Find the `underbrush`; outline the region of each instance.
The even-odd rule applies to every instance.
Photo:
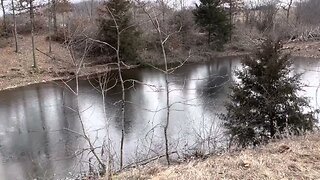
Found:
[[[237,150],[221,154],[215,154],[204,160],[200,159],[193,160],[189,162],[178,165],[167,167],[155,162],[155,163],[129,170],[116,175],[112,178],[117,179],[178,179],[182,180],[187,179],[268,179],[320,179],[320,137],[318,132],[313,134],[309,134],[305,136],[293,136],[280,140],[276,140],[265,146],[261,146],[253,149]]]
[[[4,48],[8,46],[10,43],[9,38],[5,37],[1,36],[3,37],[0,36],[0,48]]]

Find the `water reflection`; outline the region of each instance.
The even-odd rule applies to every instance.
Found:
[[[81,137],[82,130],[79,117],[83,120],[85,130],[93,141],[96,146],[101,145],[109,133],[113,149],[118,152],[121,133],[120,109],[118,101],[120,100],[120,87],[116,87],[107,93],[104,103],[100,92],[91,85],[98,85],[93,79],[92,82],[81,81],[78,98],[61,83],[50,83],[30,86],[8,91],[0,92],[0,156],[2,163],[0,167],[0,176],[4,179],[31,179],[44,177],[47,179],[51,177],[57,178],[68,176],[72,173],[78,173],[81,162],[87,161],[89,157],[75,157],[78,151],[88,145]],[[215,62],[186,65],[170,76],[170,99],[172,104],[170,117],[169,136],[172,148],[181,149],[195,145],[209,133],[218,132],[220,124],[217,114],[224,112],[224,104],[229,90],[228,86],[236,80],[233,76],[233,70],[240,65],[239,60],[226,58]],[[125,79],[137,79],[144,84],[136,83],[134,87],[127,90],[127,101],[125,129],[125,162],[129,163],[141,157],[146,157],[163,152],[163,124],[166,117],[165,107],[166,103],[164,87],[165,83],[163,74],[155,69],[136,69],[125,72]],[[316,88],[319,83],[320,75],[318,69],[319,61],[304,59],[297,59],[294,65],[295,73],[305,72],[302,81],[308,84],[303,93],[311,98],[312,105],[316,107]],[[74,87],[71,81],[70,86]]]

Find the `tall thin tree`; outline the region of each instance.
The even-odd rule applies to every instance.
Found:
[[[3,23],[3,27],[6,32],[7,30],[7,24],[6,15],[4,3],[4,0],[0,0],[1,7],[2,9]]]
[[[128,16],[128,12],[130,4],[129,0],[110,0],[112,1],[105,2],[102,9],[100,13],[104,15],[106,14],[109,16],[108,20],[102,19],[99,20],[103,29],[110,34],[102,33],[105,36],[101,38],[103,40],[93,40],[107,46],[109,51],[113,51],[112,54],[115,54],[118,76],[121,88],[121,128],[120,151],[120,169],[124,168],[123,167],[124,147],[125,130],[126,112],[126,95],[125,82],[122,73],[122,65],[125,65],[124,61],[128,58],[134,58],[136,53],[131,51],[133,50],[128,48],[130,47],[137,48],[132,46],[132,42],[128,42],[128,40],[132,39],[131,35],[135,36],[136,29],[134,25],[129,24],[130,20]],[[133,32],[127,32],[131,30]],[[133,39],[137,39],[134,36]],[[108,24],[108,26],[105,25]]]
[[[49,53],[53,52],[52,51],[52,11],[53,13],[52,6],[52,0],[48,0],[48,8],[49,6],[48,11],[48,25],[49,37],[48,35],[49,39],[49,48],[48,46],[49,50]]]
[[[51,11],[52,11],[53,24],[53,28],[54,34],[57,34],[58,32],[57,17],[57,0],[52,0],[52,7]]]
[[[17,54],[19,50],[18,49],[18,45],[17,30],[17,25],[16,16],[15,7],[16,9],[14,2],[14,0],[11,0],[12,11],[13,21],[13,32],[15,44],[15,51]]]
[[[37,68],[36,58],[35,51],[35,44],[34,29],[34,3],[33,5],[34,1],[35,0],[29,0],[29,6],[30,20],[31,32],[32,48],[33,64],[32,68]]]

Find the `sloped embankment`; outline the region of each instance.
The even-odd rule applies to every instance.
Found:
[[[198,179],[320,179],[320,134],[316,133],[302,137],[294,137],[276,142],[273,142],[263,147],[236,152],[213,156],[205,160],[197,160],[187,163],[170,167],[151,165],[138,169],[132,169],[114,176],[114,179],[154,179],[158,180],[175,179],[183,180]]]

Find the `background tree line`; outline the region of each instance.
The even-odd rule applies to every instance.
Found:
[[[240,51],[249,50],[255,45],[250,40],[257,41],[266,34],[272,34],[286,40],[304,40],[320,37],[317,14],[320,6],[317,0],[292,0],[288,1],[270,0],[253,1],[231,0],[203,0],[188,7],[184,1],[159,1],[154,2],[142,1],[146,9],[153,7],[161,20],[161,26],[166,33],[180,31],[173,35],[167,43],[168,56],[177,59],[192,48],[194,52],[200,54],[207,51],[214,50],[235,49]],[[5,37],[14,36],[17,42],[19,38],[15,35],[42,34],[47,34],[47,40],[62,43],[66,43],[70,38],[77,39],[78,49],[81,53],[87,45],[85,39],[90,38],[113,42],[114,31],[107,28],[110,18],[105,10],[105,3],[109,3],[113,10],[123,17],[116,17],[120,20],[121,25],[129,28],[124,31],[122,41],[123,56],[130,61],[136,62],[141,60],[154,61],[158,55],[160,48],[157,44],[157,36],[155,32],[150,31],[152,24],[137,1],[120,1],[115,3],[111,1],[84,1],[77,3],[72,3],[67,0],[34,1],[30,0],[1,0],[2,13],[0,30],[2,46],[6,45]],[[91,42],[89,56],[99,57],[107,62],[112,60],[112,55],[102,44]],[[18,51],[18,43],[16,43],[16,51]],[[48,52],[52,50],[50,45]]]

